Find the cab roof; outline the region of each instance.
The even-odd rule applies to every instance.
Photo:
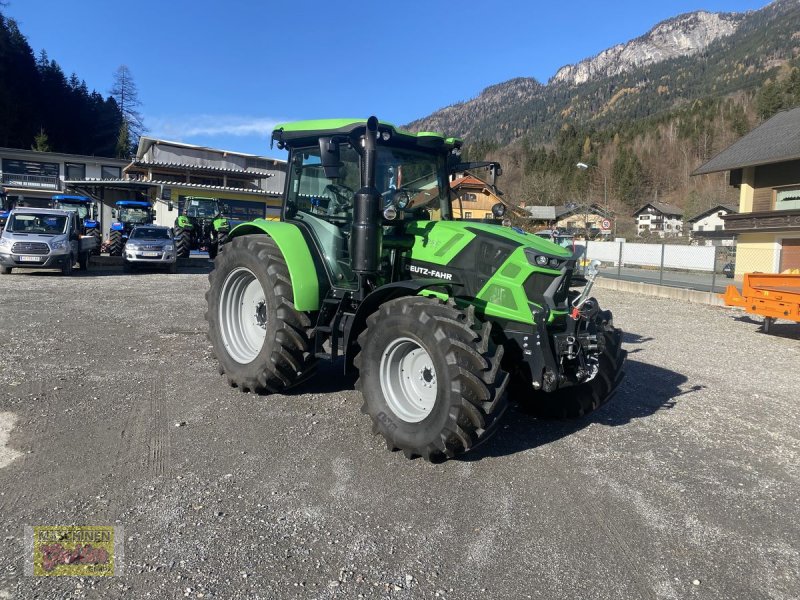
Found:
[[[91,203],[92,199],[86,196],[69,195],[63,194],[60,194],[51,196],[51,200],[56,201],[62,201],[66,200],[71,201],[87,203]]]
[[[115,203],[116,206],[121,207],[151,207],[151,203],[146,201],[132,200],[120,200]]]
[[[278,124],[272,132],[272,139],[278,142],[279,147],[292,146],[300,147],[315,144],[320,137],[339,135],[343,136],[360,135],[366,130],[367,118],[345,118],[343,119],[329,119],[307,120]],[[379,139],[387,133],[390,140],[399,141],[402,145],[417,146],[424,148],[442,148],[448,150],[462,146],[462,140],[454,137],[446,137],[442,134],[437,132],[411,132],[397,128],[394,124],[383,121],[379,121],[378,129],[379,133]]]

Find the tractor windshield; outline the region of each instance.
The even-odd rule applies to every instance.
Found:
[[[407,218],[426,218],[437,220],[449,217],[450,212],[446,189],[447,182],[442,180],[444,169],[444,158],[436,154],[379,145],[376,175],[376,184],[384,199],[384,204],[388,206],[393,202],[406,213]]]
[[[69,203],[59,202],[57,206],[62,209],[77,212],[78,217],[82,220],[87,218],[90,213],[89,208],[87,204]]]
[[[119,221],[125,223],[141,224],[149,222],[149,211],[144,208],[139,208],[125,207],[119,209]]]
[[[196,218],[206,219],[215,217],[218,212],[218,204],[216,200],[212,199],[191,199],[187,201],[186,211],[186,216]]]

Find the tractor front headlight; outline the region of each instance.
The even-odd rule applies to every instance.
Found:
[[[548,263],[548,257],[541,255],[536,255],[535,260],[536,264],[540,266],[546,266]]]

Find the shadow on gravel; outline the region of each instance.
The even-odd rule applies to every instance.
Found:
[[[622,338],[623,342],[626,346],[635,345],[640,345],[653,340],[656,338],[650,337],[645,337],[634,333],[624,332]],[[640,352],[643,348],[627,348],[628,355],[633,354]]]
[[[356,378],[353,373],[344,375],[344,359],[338,359],[334,362],[328,361],[318,361],[317,365],[313,373],[308,380],[283,393],[290,396],[307,394],[324,393],[332,393],[344,391],[353,390],[355,385]]]
[[[740,315],[731,318],[736,321],[743,323],[757,326],[756,333],[773,337],[777,337],[794,340],[800,340],[800,322],[778,321],[772,324],[769,333],[765,334],[763,330],[763,319],[750,317],[749,315]]]
[[[59,270],[31,270],[20,272],[15,271],[10,275],[5,275],[2,277],[44,277],[42,278],[54,277],[58,278],[63,277],[68,280],[75,278],[89,278],[113,276],[133,276],[151,274],[169,274],[167,268],[137,268],[127,273],[122,267],[95,267],[85,271],[75,270],[72,276],[64,276]],[[208,266],[196,266],[179,268],[177,274],[206,274],[211,272],[213,266],[209,262]]]
[[[649,417],[659,411],[673,408],[680,397],[700,390],[704,386],[695,386],[685,391],[679,388],[689,380],[683,374],[635,360],[627,360],[625,365],[626,377],[616,394],[608,404],[588,416],[574,420],[546,420],[537,418],[527,413],[522,405],[512,406],[501,425],[501,429],[482,446],[456,458],[466,462],[478,461],[484,458],[512,455],[545,445],[572,434],[593,423],[608,426],[626,425],[636,419]],[[632,382],[646,382],[645,388]]]

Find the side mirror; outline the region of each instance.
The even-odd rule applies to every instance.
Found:
[[[167,203],[168,211],[172,212],[174,210],[174,206],[172,201],[170,201]]]
[[[113,219],[116,219],[117,217],[117,211],[116,209],[112,209],[111,211],[111,215]]]
[[[506,206],[502,203],[498,202],[492,206],[492,213],[495,218],[499,219],[504,216],[506,212]]]
[[[319,139],[320,156],[326,178],[331,179],[338,179],[340,175],[340,168],[341,166],[339,145],[337,141],[330,137],[323,137]]]

